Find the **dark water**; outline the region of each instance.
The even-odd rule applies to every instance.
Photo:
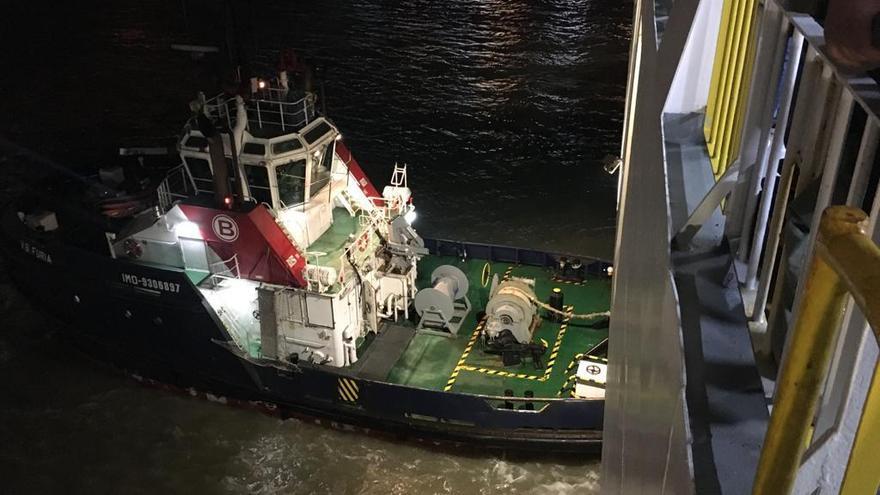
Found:
[[[420,215],[416,226],[425,236],[480,240],[610,257],[612,249],[616,179],[602,173],[601,158],[619,150],[631,5],[627,2],[588,0],[523,2],[499,0],[300,2],[256,1],[238,3],[239,27],[265,55],[293,46],[325,66],[325,99],[329,113],[375,183],[385,183],[395,161],[406,162]],[[596,461],[530,460],[426,448],[274,418],[143,388],[67,348],[58,335],[64,327],[24,300],[0,275],[0,493],[236,492],[261,493],[580,493],[594,491],[598,482]],[[223,28],[222,8],[210,1],[67,2],[60,6],[21,2],[5,6],[0,25],[0,134],[80,170],[111,162],[119,144],[154,144],[176,133],[187,116],[186,102],[210,81],[211,67],[168,49],[173,42],[215,43]]]

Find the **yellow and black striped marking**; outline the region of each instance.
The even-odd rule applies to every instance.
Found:
[[[449,391],[452,387],[461,371],[467,371],[481,373],[494,376],[523,379],[542,382],[549,380],[565,334],[570,316],[573,312],[573,306],[566,306],[565,308],[569,315],[563,321],[551,352],[550,357],[543,374],[539,375],[532,375],[524,373],[517,373],[491,368],[470,366],[465,364],[467,358],[479,332],[482,328],[484,322],[479,323],[477,330],[466,348],[464,353],[452,373],[443,391]]]
[[[511,277],[511,273],[514,267],[512,266],[508,266],[504,273],[502,277],[502,280],[506,281],[510,279]]]
[[[531,375],[523,373],[516,373],[490,368],[477,367],[466,365],[460,366],[460,371],[468,371],[481,373],[496,376],[524,379],[538,381],[545,381],[546,379],[544,375]]]
[[[574,396],[574,383],[577,377],[576,375],[571,375],[566,378],[566,380],[560,389],[557,393],[557,397],[561,397],[569,388],[571,388],[570,392],[570,396]]]
[[[563,320],[555,342],[551,350],[545,367],[544,380],[549,379],[554,365],[555,365],[569,322],[573,313],[574,307],[570,305],[565,307],[567,314]]]
[[[341,399],[347,402],[353,403],[357,401],[359,396],[359,388],[357,382],[353,379],[342,377],[338,377],[338,394]]]
[[[571,396],[574,397],[574,391],[573,384],[576,378],[576,375],[570,375],[580,360],[585,358],[593,361],[607,363],[608,362],[607,358],[603,358],[598,356],[587,355],[580,353],[574,356],[569,364],[566,368],[564,375],[568,375],[566,381],[557,393],[557,397],[561,397],[565,392],[568,387],[572,386],[571,392]]]
[[[447,382],[446,386],[444,387],[444,391],[450,391],[453,387],[459,373],[463,367],[465,362],[478,338],[482,331],[485,321],[486,320],[481,320],[477,325],[462,354]]]

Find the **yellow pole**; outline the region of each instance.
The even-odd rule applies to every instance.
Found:
[[[753,491],[754,495],[782,495],[790,493],[795,480],[815,413],[818,399],[833,351],[836,335],[839,330],[847,294],[843,280],[826,261],[822,246],[832,246],[855,236],[865,238],[866,215],[859,210],[845,207],[831,207],[824,212],[820,226],[816,251],[810,266],[800,313],[795,324],[786,361],[780,374],[774,406],[760,458]]]
[[[880,490],[880,471],[875,452],[880,444],[880,365],[875,365],[872,382],[863,409],[858,430],[856,434],[847,469],[841,489],[840,495],[875,494]]]
[[[717,160],[720,143],[719,136],[723,128],[723,122],[726,117],[730,94],[729,86],[732,76],[732,58],[734,57],[740,35],[741,9],[747,0],[731,0],[733,4],[731,8],[728,29],[725,38],[725,48],[722,62],[720,82],[715,104],[715,111],[713,119],[709,149],[710,157]]]
[[[730,27],[732,0],[725,0],[723,6],[722,14],[719,27],[719,32],[716,47],[710,84],[710,89],[707,102],[706,114],[704,125],[704,135],[711,154],[714,150],[711,136],[717,110],[717,102],[724,56],[727,45],[727,38]]]
[[[744,10],[739,45],[734,62],[732,86],[729,98],[730,102],[724,124],[723,135],[721,142],[721,149],[718,154],[717,175],[722,175],[731,162],[731,153],[737,151],[732,147],[737,137],[741,115],[744,109],[742,104],[747,96],[740,98],[749,87],[751,73],[747,72],[749,55],[753,51],[752,46],[757,43],[752,43],[752,27],[754,26],[756,17],[755,0],[748,0]]]
[[[745,77],[740,95],[743,99],[743,104],[739,104],[735,118],[735,126],[733,136],[733,140],[730,146],[733,156],[737,156],[740,148],[743,127],[747,105],[745,103],[749,97],[756,54],[757,44],[757,40],[753,39],[749,44],[749,48],[746,59],[745,66]],[[725,169],[731,164],[730,155],[728,152],[726,162]],[[753,21],[757,23],[757,8]],[[722,175],[723,171],[717,175],[716,179]]]
[[[721,152],[727,136],[728,125],[732,115],[732,105],[734,87],[738,74],[737,62],[743,39],[744,13],[747,8],[748,0],[739,0],[734,11],[733,28],[733,36],[729,39],[730,49],[730,57],[726,60],[725,75],[721,92],[723,98],[720,103],[720,108],[718,119],[714,122],[713,133],[713,141],[715,145],[714,153],[711,155],[715,160],[713,164],[713,171],[719,174],[722,166],[721,159]]]

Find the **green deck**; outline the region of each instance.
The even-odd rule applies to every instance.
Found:
[[[536,340],[546,342],[548,349],[543,358],[544,368],[536,369],[530,359],[517,366],[503,367],[500,356],[483,353],[479,339],[475,339],[477,326],[476,316],[487,304],[489,288],[479,285],[486,260],[470,259],[463,263],[455,257],[426,256],[419,263],[418,288],[429,286],[431,273],[438,265],[451,264],[463,270],[471,283],[468,295],[473,307],[455,338],[428,334],[417,334],[389,373],[388,381],[413,387],[502,396],[508,388],[521,397],[527,389],[533,391],[536,397],[555,397],[573,372],[569,367],[575,355],[585,352],[607,337],[607,328],[591,328],[598,320],[574,320],[565,325],[544,320],[535,333]],[[581,285],[553,281],[550,269],[531,266],[514,266],[504,263],[490,263],[491,273],[536,279],[536,296],[545,301],[554,287],[563,289],[566,306],[573,306],[573,313],[605,312],[610,306],[611,282],[606,278],[589,279]],[[360,231],[358,218],[351,216],[344,208],[333,208],[333,225],[308,248],[310,262],[341,269],[340,256],[352,235]]]
[[[520,398],[527,389],[533,391],[536,397],[555,397],[566,381],[566,370],[576,354],[583,353],[607,337],[607,328],[595,329],[590,326],[599,320],[575,320],[568,322],[560,339],[561,324],[544,320],[536,332],[536,339],[546,341],[549,351],[543,356],[546,369],[536,369],[529,359],[519,366],[503,367],[500,356],[485,353],[481,350],[479,339],[474,339],[477,326],[476,315],[487,304],[489,287],[480,287],[481,274],[486,261],[474,259],[463,262],[453,257],[427,256],[420,262],[418,287],[425,287],[434,268],[442,264],[455,265],[464,271],[471,283],[468,295],[473,307],[455,338],[425,334],[417,334],[388,377],[391,382],[424,388],[501,396],[507,388]],[[536,279],[536,296],[545,301],[554,287],[560,287],[563,291],[566,305],[572,305],[574,313],[606,311],[610,304],[611,285],[608,279],[589,279],[581,285],[554,281],[549,269],[530,266],[513,266],[503,263],[491,263],[492,273],[503,277],[507,272],[511,276]],[[554,348],[558,351],[555,358],[550,361]]]
[[[333,218],[333,222],[329,229],[308,247],[309,261],[314,263],[316,257],[311,255],[313,253],[322,253],[317,258],[317,263],[324,266],[331,266],[339,270],[341,269],[340,256],[344,250],[347,242],[350,240],[350,236],[360,231],[358,218],[349,214],[347,210],[337,207],[332,210]]]

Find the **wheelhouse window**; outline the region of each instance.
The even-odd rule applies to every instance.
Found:
[[[310,130],[306,132],[303,136],[307,142],[311,145],[317,141],[326,134],[332,130],[329,124],[325,121],[321,121],[321,122],[317,124]]]
[[[276,170],[279,198],[284,206],[296,205],[305,202],[305,185],[306,163],[306,159],[299,159],[276,167]]]
[[[184,145],[185,147],[194,148],[198,150],[202,150],[207,148],[208,144],[206,138],[200,136],[190,135],[186,140]]]
[[[303,148],[302,144],[298,138],[295,137],[288,140],[272,144],[272,153],[278,155],[276,154],[281,154],[299,150]]]
[[[329,182],[331,175],[331,168],[333,152],[333,142],[331,142],[320,151],[316,156],[311,169],[309,191],[309,198],[315,195]]]
[[[260,143],[248,142],[243,145],[243,153],[246,154],[261,156],[265,155],[265,145]]]
[[[272,204],[271,193],[267,169],[261,166],[245,165],[245,173],[247,177],[247,181],[251,195],[257,202],[262,203]]]

